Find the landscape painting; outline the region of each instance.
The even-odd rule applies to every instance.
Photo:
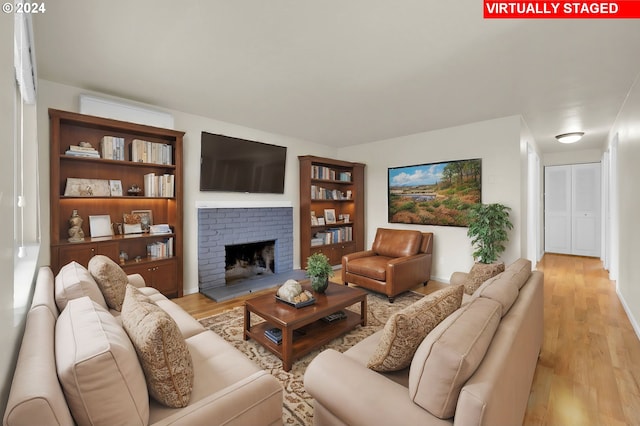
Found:
[[[391,168],[388,169],[388,222],[393,223],[454,226],[468,227],[467,211],[473,205],[481,202],[481,159],[470,159]]]

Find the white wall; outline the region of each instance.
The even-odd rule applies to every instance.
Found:
[[[595,150],[582,150],[563,152],[559,152],[545,153],[543,156],[543,160],[544,166],[566,165],[570,164],[593,163],[600,162],[602,157],[603,150]]]
[[[526,192],[526,183],[522,180],[526,173],[526,144],[522,142],[520,115],[412,135],[339,149],[338,154],[340,159],[365,163],[366,189],[366,225],[367,233],[366,246],[370,247],[378,227],[421,230],[434,233],[434,252],[431,278],[447,282],[453,271],[468,271],[473,264],[472,251],[466,228],[439,226],[392,224],[387,222],[387,178],[388,168],[452,160],[482,158],[482,203],[500,202],[512,208],[511,219],[514,225],[506,251],[501,258],[508,264],[526,253],[526,229],[524,223],[525,212],[521,198]]]
[[[640,269],[636,263],[640,255],[639,243],[640,239],[640,229],[638,218],[640,207],[639,185],[640,175],[640,82],[636,81],[623,105],[609,136],[609,143],[618,135],[618,169],[616,173],[618,184],[618,216],[611,219],[617,220],[619,232],[617,252],[619,257],[618,263],[617,292],[635,329],[636,333],[640,338]]]
[[[335,158],[337,150],[330,147],[219,121],[209,118],[173,110],[163,109],[174,116],[176,130],[185,131],[184,144],[184,188],[185,192],[184,221],[184,293],[188,294],[198,292],[198,268],[197,261],[198,251],[196,203],[204,201],[235,201],[239,202],[254,201],[266,202],[271,201],[289,201],[294,207],[294,268],[300,268],[299,211],[299,176],[298,155],[315,155]],[[200,139],[202,131],[224,134],[288,147],[284,194],[259,194],[199,192],[200,154]],[[38,134],[41,151],[41,158],[49,159],[49,131],[48,108],[52,108],[75,112],[79,111],[79,94],[91,94],[102,97],[110,96],[40,79],[38,99]],[[48,185],[42,188],[43,223],[43,249],[49,259],[49,204]],[[44,163],[42,174],[48,177],[48,167],[44,171]],[[161,109],[156,106],[147,106],[156,109]]]

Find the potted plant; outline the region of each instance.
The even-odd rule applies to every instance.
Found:
[[[497,203],[491,204],[477,204],[470,208],[468,216],[469,224],[467,235],[471,238],[471,242],[474,249],[473,256],[476,262],[469,274],[468,281],[465,285],[465,292],[472,293],[484,281],[504,271],[504,263],[497,261],[506,248],[505,244],[508,240],[508,231],[514,227],[509,218],[510,207]]]
[[[329,277],[333,276],[333,269],[329,262],[328,257],[322,253],[316,252],[307,258],[307,263],[306,274],[311,280],[311,286],[313,290],[320,293],[324,293],[324,292],[328,286],[328,281]]]

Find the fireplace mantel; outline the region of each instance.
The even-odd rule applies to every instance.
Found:
[[[270,200],[258,201],[260,200],[248,200],[244,201],[196,201],[196,209],[223,208],[264,208],[293,207],[292,202],[287,200],[280,201]]]

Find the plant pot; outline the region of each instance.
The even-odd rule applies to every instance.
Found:
[[[326,290],[328,286],[329,282],[328,277],[324,276],[312,276],[311,279],[311,286],[314,291],[320,293],[324,293]]]

